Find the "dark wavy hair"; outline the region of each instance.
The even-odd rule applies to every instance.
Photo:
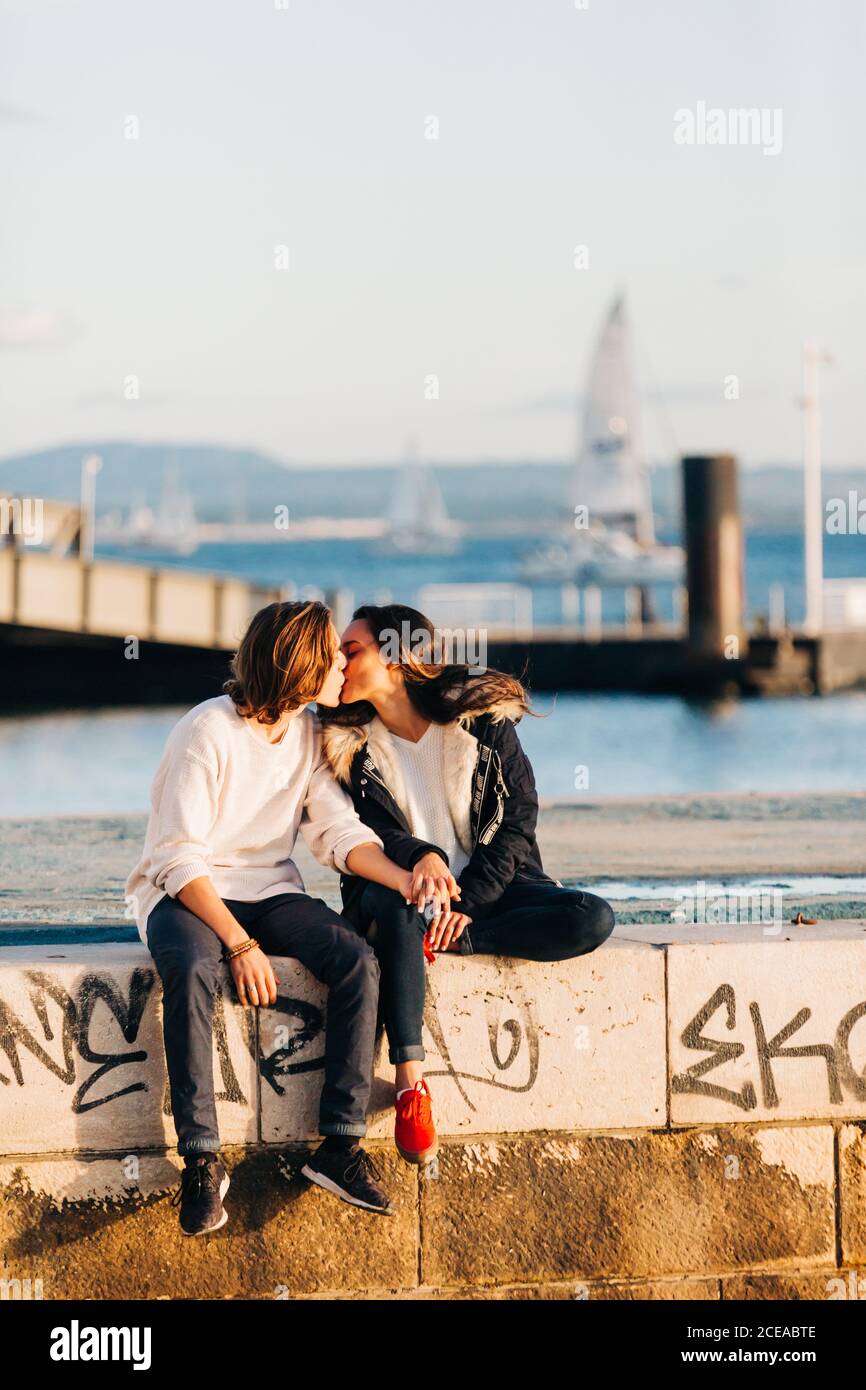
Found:
[[[530,706],[529,694],[522,680],[497,670],[476,668],[464,663],[444,663],[435,661],[437,630],[429,619],[417,610],[402,604],[373,605],[365,604],[354,610],[353,620],[365,620],[380,649],[388,647],[390,659],[395,660],[403,672],[407,696],[418,711],[429,722],[447,724],[464,715],[483,712],[494,702],[506,699],[518,705],[515,723],[525,714],[538,717]],[[376,715],[373,705],[365,700],[317,710],[324,723],[351,726],[366,724]]]

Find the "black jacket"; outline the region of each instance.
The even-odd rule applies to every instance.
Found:
[[[472,848],[469,862],[457,878],[463,894],[454,907],[471,917],[498,899],[510,882],[554,882],[543,869],[536,837],[538,801],[532,769],[518,739],[514,723],[504,711],[509,707],[504,700],[472,718],[458,721],[477,744],[470,791],[469,825]],[[411,869],[422,856],[432,850],[448,861],[442,848],[416,839],[367,746],[372,724],[351,728],[326,724],[323,731],[323,748],[336,777],[349,791],[359,816],[382,840],[386,854],[403,868]],[[368,881],[345,873],[340,880],[344,916],[357,923],[360,919],[359,900]]]

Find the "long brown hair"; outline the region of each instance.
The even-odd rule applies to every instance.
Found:
[[[274,602],[258,611],[251,621],[231,662],[232,677],[224,683],[223,691],[231,697],[242,717],[256,717],[261,724],[274,725],[286,710],[296,710],[314,700],[331,668],[336,651],[330,609],[319,601]]]
[[[530,706],[529,695],[521,680],[497,670],[476,668],[465,663],[448,663],[435,661],[437,631],[430,620],[417,610],[402,604],[361,605],[353,612],[353,619],[366,622],[381,651],[387,646],[390,657],[403,671],[407,696],[418,712],[431,723],[447,724],[464,715],[482,712],[495,702],[507,700],[515,706],[515,722],[525,714],[536,716]],[[319,712],[323,722],[345,726],[356,726],[368,723],[377,713],[369,701],[357,701]]]

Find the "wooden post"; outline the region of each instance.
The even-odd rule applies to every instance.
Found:
[[[572,581],[566,581],[561,586],[561,620],[564,626],[577,628],[580,620],[580,592],[576,584]]]
[[[594,641],[600,641],[602,633],[602,590],[596,585],[587,585],[583,593],[584,633],[587,640]]]
[[[639,586],[627,586],[624,592],[625,626],[627,630],[640,632],[643,620],[642,593],[644,592]]]
[[[81,581],[80,628],[81,632],[88,632],[90,628],[91,580],[93,566],[92,561],[80,563]]]
[[[214,648],[219,648],[222,643],[222,634],[225,584],[223,580],[215,579],[213,586],[212,631],[212,644]]]
[[[688,645],[694,655],[703,658],[738,658],[743,637],[743,553],[736,459],[731,455],[687,457],[683,461],[684,500],[688,585]]]
[[[12,583],[11,606],[11,623],[20,623],[21,581],[21,567],[23,560],[23,555],[19,546],[13,544],[12,553]]]
[[[158,592],[160,576],[160,571],[152,568],[149,572],[148,593],[148,638],[152,641],[158,640],[158,618],[159,596]]]

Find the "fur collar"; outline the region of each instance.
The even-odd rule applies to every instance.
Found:
[[[378,726],[381,733],[376,745],[379,752],[381,738],[387,734],[376,715],[368,724],[352,727],[324,724],[322,730],[323,750],[336,779],[345,785],[349,783],[351,765],[357,752],[369,742],[371,732]],[[464,733],[471,722],[482,715],[489,715],[495,724],[509,718],[517,723],[523,711],[517,700],[502,699],[481,710],[459,716],[453,723],[444,726],[446,733],[458,726]],[[391,782],[384,768],[373,753],[374,761],[391,787]]]
[[[351,727],[325,724],[322,729],[322,745],[325,756],[337,780],[345,785],[349,783],[351,766],[357,752],[366,744],[371,724]]]
[[[510,718],[517,720],[521,713],[519,702],[502,699],[484,710],[465,715],[443,726],[445,783],[449,809],[458,840],[466,853],[472,853],[470,813],[472,797],[472,782],[478,755],[478,741],[468,730],[468,725],[481,714],[489,714],[495,723]],[[368,724],[354,727],[323,726],[323,750],[337,780],[348,785],[352,762],[360,749],[366,747],[395,801],[411,825],[402,771],[388,732],[377,715]]]

